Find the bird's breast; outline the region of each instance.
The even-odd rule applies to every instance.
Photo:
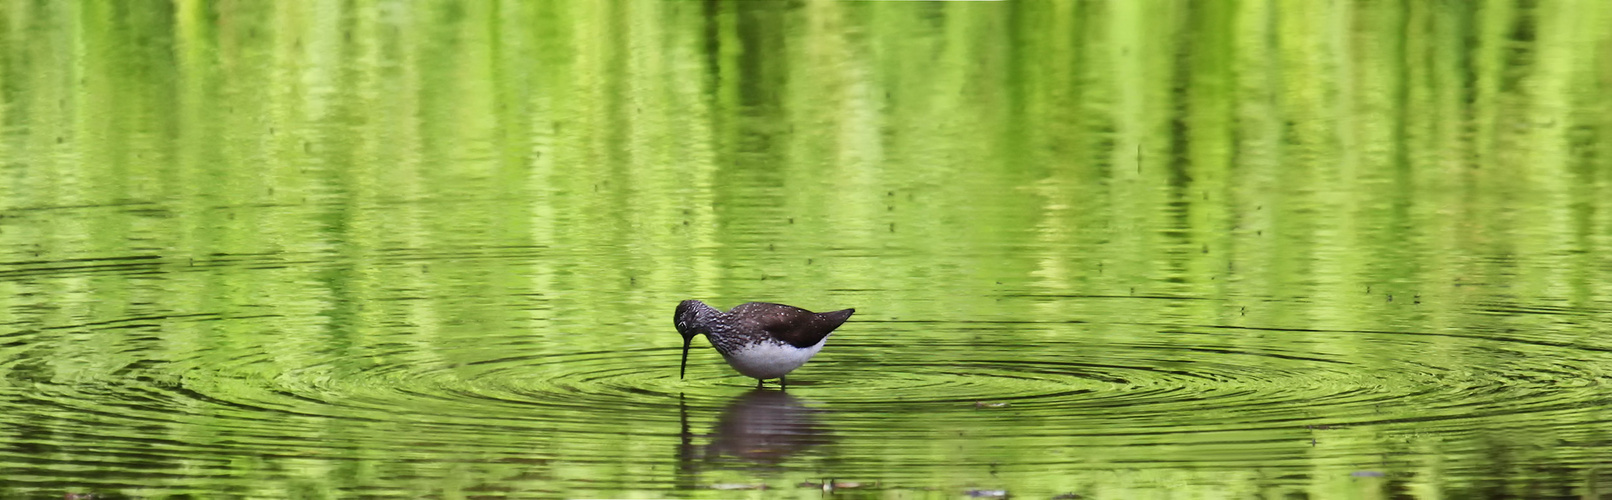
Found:
[[[727,362],[737,371],[752,378],[765,379],[777,378],[803,365],[822,349],[826,342],[826,337],[816,344],[805,348],[799,348],[780,342],[768,339],[739,346],[723,354]]]

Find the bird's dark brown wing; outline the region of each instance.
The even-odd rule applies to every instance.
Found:
[[[791,306],[771,303],[751,302],[734,307],[729,313],[742,327],[761,329],[795,347],[806,348],[816,344],[846,321],[854,313],[854,309],[817,313]]]

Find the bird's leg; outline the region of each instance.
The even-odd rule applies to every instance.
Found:
[[[780,384],[781,388],[785,388],[787,387],[787,383],[785,377],[786,376],[781,375],[780,378]]]
[[[763,388],[763,379],[758,378],[758,383],[757,387],[758,389]]]

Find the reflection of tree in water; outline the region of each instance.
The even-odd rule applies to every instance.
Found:
[[[778,465],[799,452],[832,441],[827,429],[817,422],[815,416],[816,410],[806,407],[799,399],[779,390],[756,389],[737,397],[729,403],[708,435],[709,443],[702,448],[694,444],[695,435],[690,430],[688,407],[680,402],[682,413],[682,445],[679,451],[680,466],[685,473],[697,472],[700,462],[718,461],[724,458],[735,458],[764,465]]]

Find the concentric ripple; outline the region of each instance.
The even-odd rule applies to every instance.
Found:
[[[995,408],[1010,406],[1028,417],[1040,413],[1083,425],[1113,424],[1103,432],[1123,432],[1158,427],[1182,430],[1182,413],[1197,415],[1189,429],[1278,427],[1305,424],[1333,426],[1465,418],[1554,411],[1578,411],[1608,402],[1598,388],[1608,381],[1604,369],[1612,354],[1579,346],[1548,346],[1523,338],[1400,332],[1318,331],[1294,332],[1215,327],[1083,326],[1003,323],[1000,329],[1047,333],[1036,342],[926,339],[920,354],[894,344],[860,341],[842,342],[845,362],[816,367],[825,379],[856,378],[856,387],[829,396],[842,406],[887,406],[890,393],[900,394],[895,404]],[[1359,344],[1378,346],[1375,353],[1333,352],[1321,346],[1347,337]],[[1293,351],[1295,343],[1262,341],[1270,335],[1305,336],[1313,351]],[[1497,351],[1518,351],[1510,363],[1472,363],[1465,360],[1495,360]],[[900,324],[884,324],[891,338],[911,338],[921,334],[902,330]],[[1090,334],[1092,329],[1125,330],[1125,335]],[[1439,356],[1426,355],[1436,345]],[[858,362],[877,369],[859,369]]]
[[[915,465],[875,473],[882,460],[922,462],[942,448],[963,469],[1040,474],[1055,470],[1101,469],[1119,461],[1162,467],[1186,459],[1196,468],[1234,470],[1258,467],[1292,475],[1310,467],[1317,449],[1349,461],[1409,442],[1437,448],[1439,454],[1491,454],[1495,430],[1524,426],[1559,443],[1601,443],[1591,427],[1612,405],[1606,392],[1612,347],[1547,329],[1336,330],[1096,319],[899,321],[868,308],[833,336],[821,355],[791,375],[787,394],[734,373],[702,339],[691,354],[687,379],[678,378],[679,343],[661,307],[639,306],[613,324],[590,323],[555,312],[564,302],[518,289],[467,299],[408,284],[415,262],[392,251],[381,269],[402,276],[363,302],[253,303],[174,311],[147,306],[75,321],[51,313],[60,307],[94,312],[94,305],[22,297],[12,311],[29,311],[0,336],[1,397],[13,411],[0,418],[11,445],[0,451],[0,467],[26,492],[131,491],[130,483],[160,494],[184,491],[151,486],[152,478],[205,479],[211,492],[251,487],[263,480],[316,481],[343,464],[385,465],[384,473],[345,485],[353,494],[386,494],[399,483],[471,472],[481,478],[516,476],[534,488],[589,489],[612,477],[601,490],[765,487],[755,477],[794,471],[789,481],[873,475],[887,488],[921,488],[935,469]],[[326,266],[254,267],[255,259],[228,258],[229,265],[253,267],[276,284],[326,272]],[[42,264],[29,279],[67,280],[51,273],[81,273],[82,267]],[[205,279],[214,269],[157,265],[176,279]],[[480,310],[483,317],[431,317]],[[652,471],[640,475],[610,472],[622,467]]]
[[[1036,343],[994,339],[972,324],[970,337],[928,336],[917,351],[909,343],[937,325],[866,320],[833,337],[824,353],[791,376],[790,392],[875,429],[882,419],[908,414],[965,415],[1001,410],[1022,418],[1044,418],[1049,426],[1104,433],[1339,426],[1493,417],[1544,412],[1579,412],[1602,408],[1612,352],[1580,346],[1551,346],[1527,339],[1409,332],[1288,332],[1239,328],[1000,323],[986,330],[1035,334]],[[262,433],[314,431],[336,421],[379,422],[471,432],[490,426],[511,428],[665,423],[679,405],[719,408],[754,382],[734,373],[708,348],[694,349],[687,380],[677,378],[678,339],[669,332],[643,332],[610,345],[553,345],[563,334],[512,332],[452,346],[381,342],[340,351],[285,350],[283,341],[201,349],[163,358],[153,331],[273,322],[276,317],[202,314],[101,322],[77,327],[12,333],[4,355],[13,398],[30,405],[47,405],[70,428],[202,421]],[[1380,349],[1371,353],[1328,352],[1326,342],[1348,336]],[[1307,335],[1309,344],[1261,342],[1261,336]],[[55,345],[59,353],[85,349],[81,355],[66,357],[38,351],[42,345]],[[1312,345],[1313,351],[1295,352],[1293,345]],[[1184,428],[1180,415],[1196,415]],[[1468,359],[1502,360],[1469,364]],[[1438,355],[1425,354],[1436,343]]]

